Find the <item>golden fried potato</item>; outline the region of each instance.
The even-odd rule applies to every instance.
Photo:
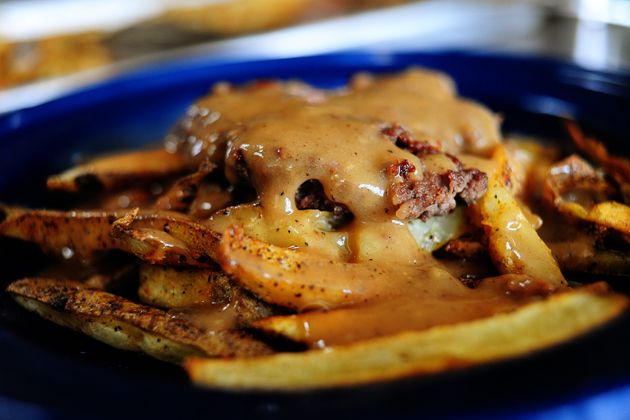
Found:
[[[144,261],[156,264],[180,266],[210,267],[215,266],[216,254],[220,239],[220,235],[185,216],[175,213],[155,213],[153,218],[146,217],[139,209],[135,209],[112,223],[111,235],[116,241],[118,248],[134,254]]]
[[[214,331],[210,334],[185,320],[168,314],[162,311],[135,303],[115,295],[100,291],[88,289],[78,282],[54,280],[43,278],[30,278],[17,281],[9,285],[7,292],[23,307],[58,324],[84,333],[98,340],[120,349],[144,352],[158,359],[174,362],[179,362],[185,357],[192,355],[203,355],[213,357],[247,357],[270,353],[270,348],[241,331]]]
[[[556,288],[566,287],[567,283],[551,253],[548,247],[537,234],[531,223],[524,214],[515,198],[510,193],[504,185],[504,170],[499,170],[490,179],[488,189],[479,202],[475,204],[481,216],[481,223],[488,238],[488,248],[491,259],[498,270],[502,273],[525,274],[544,281]],[[506,153],[503,147],[498,147],[493,157],[500,162],[499,168],[504,167],[507,163]]]
[[[227,273],[233,275],[237,282],[267,302],[300,310],[319,308],[328,309],[345,305],[371,303],[378,300],[384,300],[414,291],[423,295],[448,295],[466,288],[460,282],[436,264],[429,267],[394,264],[379,262],[346,263],[301,251],[279,247],[247,237],[239,227],[231,226],[223,235],[218,256],[222,269]],[[432,288],[412,288],[419,278],[431,278]],[[402,283],[396,286],[381,279],[397,277],[408,289],[403,289]]]
[[[404,333],[349,345],[302,353],[279,354],[246,360],[213,360],[195,357],[187,358],[184,365],[194,383],[205,387],[241,390],[254,389],[293,391],[318,388],[345,386],[391,380],[414,375],[431,373],[528,354],[568,340],[592,330],[617,316],[629,306],[628,299],[620,295],[598,294],[584,289],[551,296],[547,300],[534,303],[510,313],[481,320],[433,328],[425,331]]]
[[[562,213],[576,219],[594,223],[602,227],[614,229],[626,235],[630,235],[630,206],[611,200],[615,193],[615,189],[605,178],[601,172],[599,172],[588,163],[576,155],[572,155],[550,167],[546,175],[544,186],[545,197],[552,206]]]
[[[409,331],[418,331],[441,325],[453,324],[488,317],[498,313],[511,311],[528,301],[520,299],[509,299],[481,293],[471,293],[471,296],[455,298],[418,299],[412,296],[403,296],[386,301],[363,306],[344,307],[325,311],[313,311],[290,315],[269,317],[254,322],[253,326],[270,334],[282,336],[308,345],[313,348],[332,346],[345,345],[359,341]]]
[[[150,305],[165,308],[174,308],[216,302],[221,302],[227,300],[223,284],[229,281],[228,276],[221,271],[209,269],[201,269],[168,267],[157,265],[144,264],[140,268],[139,274],[140,282],[138,293],[140,300]]]
[[[201,305],[220,306],[225,308],[229,306],[235,321],[239,325],[248,327],[253,321],[271,316],[278,313],[277,309],[257,298],[234,282],[229,276],[221,271],[211,270],[166,267],[146,264],[140,267],[140,286],[138,291],[139,297],[142,301],[153,306],[168,308],[187,308]]]
[[[125,212],[85,211],[73,211],[65,212],[61,211],[31,210],[19,208],[1,207],[0,210],[6,215],[0,224],[0,235],[11,237],[35,243],[45,252],[57,255],[67,259],[74,256],[84,259],[90,258],[94,252],[117,248],[118,241],[110,236],[111,226],[116,219],[123,216]]]
[[[334,217],[333,212],[316,210],[301,210],[285,218],[277,218],[270,221],[265,218],[265,213],[259,204],[244,204],[229,207],[216,213],[204,224],[217,232],[224,232],[230,225],[237,224],[247,236],[281,247],[290,247],[296,249],[304,249],[311,253],[329,257],[335,260],[344,261],[348,259],[350,252],[347,246],[348,238],[348,232],[334,230]]]
[[[6,217],[0,224],[0,235],[12,237],[33,242],[46,252],[61,256],[66,259],[76,256],[82,259],[88,259],[97,251],[116,249],[128,251],[149,262],[169,262],[179,264],[210,266],[219,242],[218,235],[181,214],[155,210],[136,210],[132,212],[116,211],[112,212],[96,211],[54,211],[1,207]]]
[[[143,150],[116,154],[97,158],[86,163],[72,168],[58,175],[51,176],[46,183],[49,189],[78,192],[83,185],[95,181],[107,190],[122,186],[136,183],[140,181],[148,181],[158,179],[170,175],[175,175],[189,169],[189,164],[180,154],[168,152],[165,148],[154,150]]]

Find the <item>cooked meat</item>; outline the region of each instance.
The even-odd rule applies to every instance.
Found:
[[[412,179],[411,173],[415,172],[415,167],[406,160],[390,165],[387,171],[389,175],[393,180],[388,190],[392,203],[397,207],[396,216],[402,219],[413,219],[418,218],[425,220],[433,216],[447,214],[455,208],[457,196],[468,205],[476,202],[486,191],[488,183],[487,175],[477,169],[467,169],[449,170],[444,173],[425,173],[422,179],[416,180]]]
[[[386,125],[382,131],[396,146],[409,151],[419,157],[422,157],[426,155],[440,153],[440,148],[438,144],[433,144],[428,141],[420,141],[414,138],[413,134],[403,126],[395,122],[394,124]]]
[[[354,217],[345,204],[332,202],[326,195],[322,185],[320,181],[313,179],[309,179],[300,185],[295,194],[295,201],[296,207],[300,210],[304,210],[313,209],[332,212],[332,218],[330,222],[332,226],[339,227],[351,221]]]

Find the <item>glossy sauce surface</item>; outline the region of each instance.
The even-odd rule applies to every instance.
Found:
[[[203,132],[215,139],[229,117],[222,115],[232,109],[238,122],[231,124],[225,145],[225,169],[228,180],[235,184],[250,183],[259,197],[255,203],[245,204],[216,213],[206,223],[220,233],[233,224],[239,225],[252,237],[308,255],[301,263],[288,268],[235,250],[224,258],[225,264],[241,267],[237,275],[245,286],[258,280],[286,286],[285,291],[260,295],[266,301],[300,309],[308,333],[301,338],[314,346],[321,342],[331,345],[407,330],[474,319],[515,308],[527,299],[516,297],[501,286],[474,290],[467,287],[429,252],[419,249],[404,220],[396,219],[396,209],[387,193],[391,180],[386,168],[397,162],[408,161],[414,169],[410,177],[419,180],[431,173],[441,174],[456,169],[455,161],[446,152],[459,155],[465,167],[493,171],[496,165],[487,157],[501,140],[497,117],[482,106],[457,97],[451,80],[438,73],[413,69],[399,75],[378,79],[358,78],[349,90],[321,96],[293,95],[276,88],[250,95],[242,107],[235,105],[240,99],[227,95],[215,95],[198,103],[196,107],[209,107],[203,113],[221,112],[216,124],[210,122]],[[351,223],[329,230],[321,228],[321,219],[330,216],[325,211],[312,218],[315,210],[298,210],[295,197],[301,185],[308,180],[319,180],[328,200],[344,205],[354,216]],[[395,144],[382,130],[389,124],[400,124],[410,131],[416,140],[437,147],[441,152],[419,156]],[[310,295],[292,292],[294,285],[316,285],[328,291]],[[342,302],[332,296],[345,294],[354,297]],[[268,100],[274,95],[281,99],[264,105],[261,100]],[[322,311],[341,307],[339,311]]]

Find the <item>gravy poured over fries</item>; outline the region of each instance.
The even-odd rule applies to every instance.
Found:
[[[256,82],[240,88],[218,83],[212,94],[196,102],[166,138],[164,149],[115,155],[97,159],[50,178],[49,188],[85,195],[85,185],[100,184],[102,191],[85,203],[100,210],[48,211],[5,207],[0,234],[36,243],[46,252],[60,256],[61,267],[70,259],[90,268],[109,253],[122,251],[136,257],[124,263],[138,268],[140,303],[110,293],[117,276],[100,273],[63,280],[51,275],[17,281],[7,288],[21,306],[122,349],[143,351],[157,358],[183,363],[193,380],[203,385],[234,388],[300,389],[372,382],[516,356],[567,340],[612,319],[626,309],[629,301],[600,282],[585,286],[569,285],[564,275],[572,270],[628,276],[630,262],[627,222],[628,161],[615,157],[615,165],[572,126],[577,143],[599,151],[593,159],[603,170],[573,160],[561,167],[552,149],[523,140],[503,141],[497,116],[481,105],[458,97],[451,79],[440,73],[413,68],[395,76],[357,75],[346,88],[327,92],[299,82]],[[544,226],[549,219],[558,224],[570,238],[581,238],[607,260],[590,265],[564,253],[567,249]],[[297,345],[285,346],[272,339],[278,335]],[[157,182],[162,193],[148,193]]]

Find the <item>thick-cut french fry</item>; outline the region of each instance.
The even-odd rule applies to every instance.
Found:
[[[0,235],[33,242],[46,252],[62,256],[35,277],[11,283],[6,292],[28,310],[118,348],[144,352],[157,358],[184,364],[194,382],[203,386],[228,389],[300,390],[378,382],[525,355],[571,339],[609,321],[630,307],[630,298],[612,293],[604,282],[571,290],[560,269],[627,276],[629,267],[630,207],[612,200],[630,203],[627,160],[612,158],[601,144],[573,134],[577,145],[604,168],[595,168],[576,155],[554,165],[559,156],[546,145],[502,141],[498,117],[482,106],[457,96],[453,81],[438,72],[411,69],[397,76],[359,76],[345,89],[326,91],[298,82],[260,81],[236,88],[224,82],[216,85],[212,94],[195,102],[165,140],[164,149],[117,154],[95,160],[48,179],[49,188],[73,193],[100,184],[99,195],[87,197],[81,208],[99,205],[104,211],[43,211],[0,206]],[[118,285],[121,296],[138,295],[149,307],[113,294]],[[289,339],[298,353],[276,353],[288,350]],[[550,197],[555,209],[541,205]]]
[[[503,273],[525,274],[544,281],[556,288],[562,288],[567,284],[551,252],[521,210],[517,201],[508,191],[504,185],[504,170],[500,169],[490,179],[487,192],[475,206],[480,210],[481,222],[488,237],[488,248],[491,259],[499,271]],[[493,157],[500,162],[498,167],[503,168],[507,163],[506,153],[503,147],[498,147]]]
[[[597,204],[586,214],[585,219],[599,225],[611,228],[630,236],[630,206],[617,202],[609,201]]]
[[[550,203],[562,213],[578,219],[594,223],[601,226],[614,229],[626,235],[630,235],[630,206],[609,199],[614,193],[612,186],[604,179],[602,174],[597,172],[592,166],[575,154],[551,166],[547,174],[544,187],[546,197]]]
[[[370,383],[435,372],[527,354],[581,335],[614,318],[628,307],[628,300],[624,296],[592,293],[587,290],[564,293],[552,296],[546,300],[528,305],[511,313],[499,315],[486,319],[454,325],[436,327],[425,331],[404,333],[326,350],[292,354],[281,354],[246,360],[223,361],[191,357],[184,364],[191,378],[196,384],[207,387],[244,390],[257,389],[289,391]]]
[[[236,323],[240,325],[249,325],[253,321],[271,316],[278,313],[277,309],[260,300],[238,285],[227,275],[221,271],[198,269],[184,269],[151,265],[143,265],[140,269],[140,287],[138,291],[139,296],[142,301],[155,306],[167,308],[186,308],[205,304],[212,306],[229,307]]]
[[[486,295],[482,293],[472,294],[468,297],[457,299],[417,299],[413,297],[402,297],[369,305],[335,309],[328,311],[315,311],[283,316],[274,316],[254,322],[254,326],[268,333],[284,337],[316,347],[344,345],[362,340],[394,334],[406,331],[420,331],[434,326],[458,323],[486,317],[502,312],[513,310],[527,301],[517,299],[511,300],[503,299],[495,294]],[[396,314],[396,322],[391,322],[392,314]],[[403,318],[405,322],[398,322]]]
[[[466,288],[459,281],[451,276],[448,272],[437,267],[421,267],[364,262],[360,263],[346,263],[307,253],[279,247],[247,237],[239,227],[231,226],[224,234],[221,242],[219,260],[224,271],[233,275],[242,286],[250,290],[267,302],[300,310],[311,308],[331,308],[345,305],[370,302],[380,299],[387,299],[404,293],[408,294],[417,292],[423,295],[435,295],[446,296]],[[431,290],[413,287],[424,278],[429,278],[432,283]],[[382,281],[383,277],[394,273],[401,283],[397,285]]]
[[[224,302],[229,300],[224,285],[229,282],[229,277],[221,271],[209,269],[199,269],[168,267],[157,265],[144,264],[139,269],[140,286],[138,290],[139,298],[144,302],[151,305],[164,308],[174,308],[216,302]]]
[[[156,309],[134,303],[118,296],[104,292],[85,288],[81,283],[40,278],[18,280],[8,286],[7,291],[22,306],[58,324],[84,333],[98,340],[121,349],[144,352],[159,359],[174,362],[178,362],[189,355],[203,355],[213,357],[255,356],[269,353],[270,349],[264,344],[239,331],[228,330],[207,332],[185,320]]]
[[[0,224],[0,235],[16,238],[36,243],[44,252],[55,254],[67,258],[74,256],[81,258],[90,258],[95,251],[116,249],[118,241],[110,236],[111,226],[116,219],[123,216],[125,212],[83,211],[71,211],[67,212],[57,211],[33,210],[3,207],[1,210],[5,213],[5,217]]]
[[[95,181],[102,185],[107,191],[123,185],[162,178],[169,175],[175,175],[188,169],[190,165],[180,154],[171,153],[164,149],[145,150],[122,153],[95,159],[85,164],[74,167],[58,175],[52,176],[48,179],[47,186],[51,189],[78,192],[84,184]]]
[[[316,210],[302,210],[293,214],[288,218],[270,221],[265,219],[264,211],[259,204],[244,204],[231,207],[216,213],[204,224],[218,232],[224,232],[229,226],[234,224],[239,226],[247,236],[275,245],[295,249],[303,249],[309,252],[341,261],[347,260],[349,256],[349,250],[345,247],[338,244],[346,244],[348,240],[347,232],[334,230],[334,216],[332,212]]]
[[[158,216],[152,219],[143,216],[139,209],[135,209],[112,224],[112,235],[117,241],[117,246],[121,249],[131,253],[148,262],[156,264],[182,266],[210,267],[215,266],[216,254],[220,239],[220,235],[204,226],[197,223],[186,217],[175,213]]]
[[[59,211],[31,210],[4,207],[5,218],[0,224],[0,235],[7,236],[34,242],[46,252],[60,255],[65,258],[76,256],[80,258],[89,258],[97,251],[116,249],[129,251],[149,262],[210,266],[219,241],[218,235],[180,214],[154,210],[138,210],[133,212],[73,211],[65,212]]]

